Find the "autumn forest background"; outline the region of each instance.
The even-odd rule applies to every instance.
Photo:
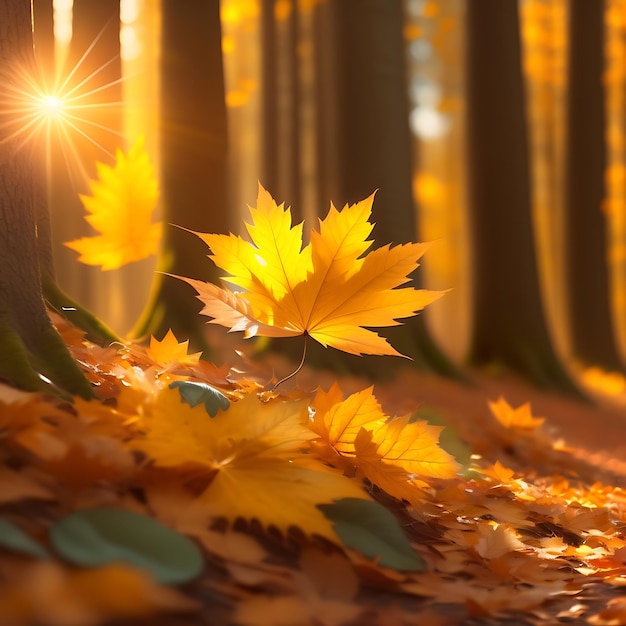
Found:
[[[114,1],[68,5],[34,4],[38,56],[48,78],[75,70],[67,87],[80,84],[84,95],[73,129],[52,129],[50,194],[56,257],[62,286],[119,332],[174,329],[186,336],[198,331],[198,319],[179,310],[160,323],[145,307],[155,275],[152,259],[107,274],[80,264],[63,243],[90,234],[78,193],[86,193],[98,160],[110,163],[116,147],[130,147],[141,134],[159,171],[160,209],[167,221],[201,232],[239,232],[259,180],[279,202],[292,206],[296,220],[324,215],[330,200],[340,207],[378,191],[373,218],[378,242],[434,241],[417,279],[430,288],[452,290],[414,323],[421,328],[402,338],[419,364],[446,369],[433,351],[439,348],[453,363],[494,364],[513,369],[542,384],[563,386],[556,361],[620,372],[625,338],[623,236],[623,7],[618,3],[506,2],[487,8],[480,2],[415,2],[378,4],[261,2],[186,3],[182,6]],[[212,271],[189,236],[166,226],[164,244],[174,251],[173,272],[199,277]],[[162,281],[164,307],[184,306],[197,311],[188,289]],[[135,326],[143,311],[143,328]]]
[[[147,615],[171,624],[626,624],[623,401],[626,398],[626,2],[624,0],[0,0],[0,19],[11,25],[2,31],[7,42],[31,3],[35,55],[24,65],[25,31],[5,46],[0,35],[0,624],[142,624]],[[277,319],[209,306],[200,281],[222,285],[225,273],[246,281],[214,235],[231,233],[255,240],[256,262],[273,267],[253,233],[265,232],[262,218],[279,230],[282,202],[291,207],[293,225],[304,221],[304,243],[328,245],[341,220],[328,206],[361,215],[355,219],[376,248],[414,250],[420,269],[410,272],[413,287],[445,293],[416,315],[380,332],[407,360],[286,337],[291,330],[244,339],[235,330],[280,323],[282,299],[272,311]],[[31,272],[68,354],[39,339],[21,316],[16,284]],[[15,198],[27,197],[37,251],[29,258],[10,245],[20,239]],[[100,587],[135,584],[137,602],[101,596]],[[108,540],[85,548],[74,515]],[[150,532],[180,560],[136,539]],[[293,232],[285,230],[275,245],[291,248]],[[22,154],[30,155],[28,177],[20,178]],[[288,284],[305,260],[285,269]],[[208,325],[203,312],[232,324]],[[431,242],[423,257],[411,242]],[[281,386],[303,358],[306,366]],[[263,278],[243,287],[253,294]]]

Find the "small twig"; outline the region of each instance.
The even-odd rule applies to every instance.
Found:
[[[278,381],[273,387],[271,391],[275,391],[279,385],[280,385],[295,376],[302,368],[304,364],[306,355],[307,347],[307,339],[308,335],[304,333],[304,337],[303,350],[302,357],[300,363],[296,369],[285,377]]]

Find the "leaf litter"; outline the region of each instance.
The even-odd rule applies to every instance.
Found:
[[[470,391],[411,371],[376,389],[361,381],[303,369],[288,391],[271,391],[273,361],[218,366],[202,360],[171,333],[145,347],[136,344],[97,347],[59,317],[54,319],[60,332],[99,395],[99,401],[68,403],[54,396],[25,393],[0,384],[0,625],[87,626],[100,624],[395,625],[588,623],[601,626],[626,623],[623,589],[626,584],[626,496],[623,464],[589,444],[588,424],[565,421],[571,404],[552,404],[563,410],[537,417],[530,403],[473,390],[474,400],[440,419],[434,414],[454,396],[461,403]],[[309,269],[276,292],[241,268],[230,275],[255,285],[257,300],[228,294],[220,302],[235,302],[228,319],[257,323],[286,335],[318,333],[328,345],[364,352],[366,347],[398,354],[375,335],[363,334],[358,321],[326,310],[327,301],[318,299],[348,256],[357,271],[365,265],[370,201],[329,214],[336,230],[356,233],[345,246],[321,246],[331,231],[321,222],[315,250],[299,250],[301,229],[286,223],[274,201],[259,193],[267,215],[257,207],[250,233],[259,251],[267,242],[268,227],[283,229],[292,244],[289,254],[310,256]],[[356,343],[330,340],[321,330],[324,318],[358,338]],[[380,293],[406,290],[399,275],[379,283],[366,266],[366,277]],[[407,309],[418,310],[430,296],[413,291],[407,294]],[[456,431],[445,450],[439,443],[444,423]],[[562,431],[579,440],[568,444],[554,433],[559,419]],[[287,318],[294,306],[305,313],[294,327]],[[243,248],[245,241],[218,239],[219,245]],[[395,324],[387,310],[376,319]],[[333,312],[352,305],[336,301]]]

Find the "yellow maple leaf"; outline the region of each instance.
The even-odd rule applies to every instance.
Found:
[[[458,472],[458,465],[452,456],[440,447],[438,441],[442,427],[431,425],[423,421],[410,422],[410,416],[391,418],[384,414],[374,395],[371,388],[353,394],[343,401],[337,384],[328,392],[318,391],[314,402],[315,414],[311,427],[323,443],[330,447],[344,459],[348,459],[354,468],[370,481],[396,497],[408,499],[415,494],[414,477],[451,478]]]
[[[154,361],[164,366],[176,362],[182,364],[194,365],[198,363],[202,352],[188,354],[189,339],[180,343],[170,328],[164,337],[160,342],[153,335],[150,340],[150,346],[147,351],[148,357]]]
[[[315,415],[310,427],[314,432],[321,436],[324,441],[340,454],[354,455],[354,442],[362,427],[370,429],[383,423],[387,419],[373,394],[373,386],[353,394],[344,400],[338,384],[334,383],[328,393],[319,388],[314,401]]]
[[[141,260],[157,253],[162,232],[162,222],[151,222],[158,199],[158,189],[152,166],[141,137],[125,155],[119,148],[116,153],[116,162],[114,166],[97,163],[98,180],[90,181],[91,195],[80,195],[81,200],[88,213],[84,218],[100,234],[64,243],[80,254],[79,261],[89,265],[100,265],[102,270],[112,270],[132,262]]]
[[[516,430],[522,430],[527,431],[536,429],[543,424],[546,418],[535,417],[532,415],[530,403],[526,403],[514,409],[504,398],[500,397],[497,402],[489,402],[489,407],[493,415],[504,427]]]
[[[327,217],[319,222],[319,231],[311,230],[309,245],[302,248],[303,223],[292,226],[290,209],[276,203],[263,187],[259,186],[257,206],[251,210],[252,223],[246,225],[251,242],[239,236],[195,233],[211,248],[210,258],[229,275],[224,279],[245,291],[241,294],[193,279],[179,277],[194,287],[204,305],[202,313],[213,318],[211,322],[244,332],[246,337],[257,335],[279,337],[308,335],[323,345],[354,354],[401,355],[385,339],[369,328],[397,325],[399,319],[412,316],[444,293],[400,287],[409,281],[408,275],[418,267],[418,260],[428,248],[427,244],[412,243],[378,248],[363,256],[373,241],[367,239],[374,225],[369,222],[374,196],[338,211],[332,204]]]
[[[382,462],[401,468],[409,474],[425,477],[448,478],[455,476],[459,468],[453,457],[439,446],[439,436],[444,427],[431,425],[425,421],[410,421],[411,416],[403,416],[390,419],[370,430],[362,428],[355,442],[355,450],[358,459],[360,453],[364,453],[365,444],[362,449],[360,443],[367,443],[368,447],[375,446],[375,452]]]
[[[191,407],[181,402],[177,390],[163,389],[151,404],[144,405],[144,437],[133,442],[132,446],[145,452],[157,466],[170,467],[192,466],[206,477],[208,483],[200,499],[217,513],[232,521],[238,518],[259,520],[266,527],[273,526],[285,533],[291,526],[301,528],[305,533],[317,534],[338,542],[331,523],[315,505],[348,497],[369,498],[360,484],[343,476],[309,454],[309,442],[315,435],[308,427],[307,403],[275,400],[263,404],[254,393],[248,395],[211,419],[202,406]]]

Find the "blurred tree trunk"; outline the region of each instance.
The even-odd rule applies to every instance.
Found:
[[[11,119],[11,113],[0,112],[0,126],[3,130],[3,140],[0,144],[0,377],[26,389],[50,389],[38,375],[43,374],[62,389],[87,398],[93,395],[90,385],[70,355],[47,315],[41,288],[37,236],[37,221],[35,203],[38,181],[36,172],[40,158],[34,152],[32,143],[21,145],[23,139],[19,134],[13,138],[13,131],[19,131],[18,122]],[[11,99],[13,86],[20,87],[21,76],[27,72],[35,72],[30,0],[0,0],[0,102],[8,103]]]
[[[472,265],[473,315],[469,361],[475,365],[495,365],[507,368],[540,385],[575,393],[575,387],[555,354],[542,309],[531,217],[529,190],[529,171],[525,101],[521,71],[518,8],[517,0],[467,0],[466,81],[467,86],[468,188],[472,242]]]
[[[161,196],[165,226],[163,246],[158,271],[218,282],[218,272],[207,258],[206,245],[193,235],[170,225],[174,224],[198,232],[225,233],[229,230],[227,195],[227,125],[222,60],[219,0],[162,0],[161,79],[161,114],[160,133],[161,155]],[[160,274],[155,279],[149,303],[132,334],[136,337],[153,335],[161,339],[170,327],[177,336],[191,339],[197,349],[206,349],[203,330],[204,320],[197,314],[201,307],[192,290],[182,282]]]
[[[298,0],[290,0],[286,10],[277,14],[277,0],[261,0],[261,140],[263,157],[261,161],[261,182],[278,202],[284,201],[291,206],[294,222],[300,222],[304,217],[301,192],[301,149],[300,140],[303,129],[301,123],[300,64],[301,60],[298,49],[300,37],[300,20]]]
[[[412,183],[413,165],[411,155],[406,64],[403,31],[403,2],[399,0],[334,0],[317,6],[316,58],[318,127],[318,195],[325,203],[331,200],[339,207],[362,200],[378,188],[373,211],[375,245],[404,243],[418,238]],[[398,350],[414,359],[418,366],[448,375],[456,375],[456,371],[433,343],[421,315],[383,333]],[[345,361],[351,369],[368,368],[380,374],[380,361],[375,357],[355,357],[332,354],[328,359]]]
[[[583,364],[599,366],[606,370],[621,370],[623,366],[617,350],[612,321],[607,252],[607,218],[604,212],[606,154],[605,131],[605,87],[603,83],[604,59],[604,1],[571,0],[569,6],[569,46],[566,149],[565,215],[566,269],[566,287],[572,356]]]

